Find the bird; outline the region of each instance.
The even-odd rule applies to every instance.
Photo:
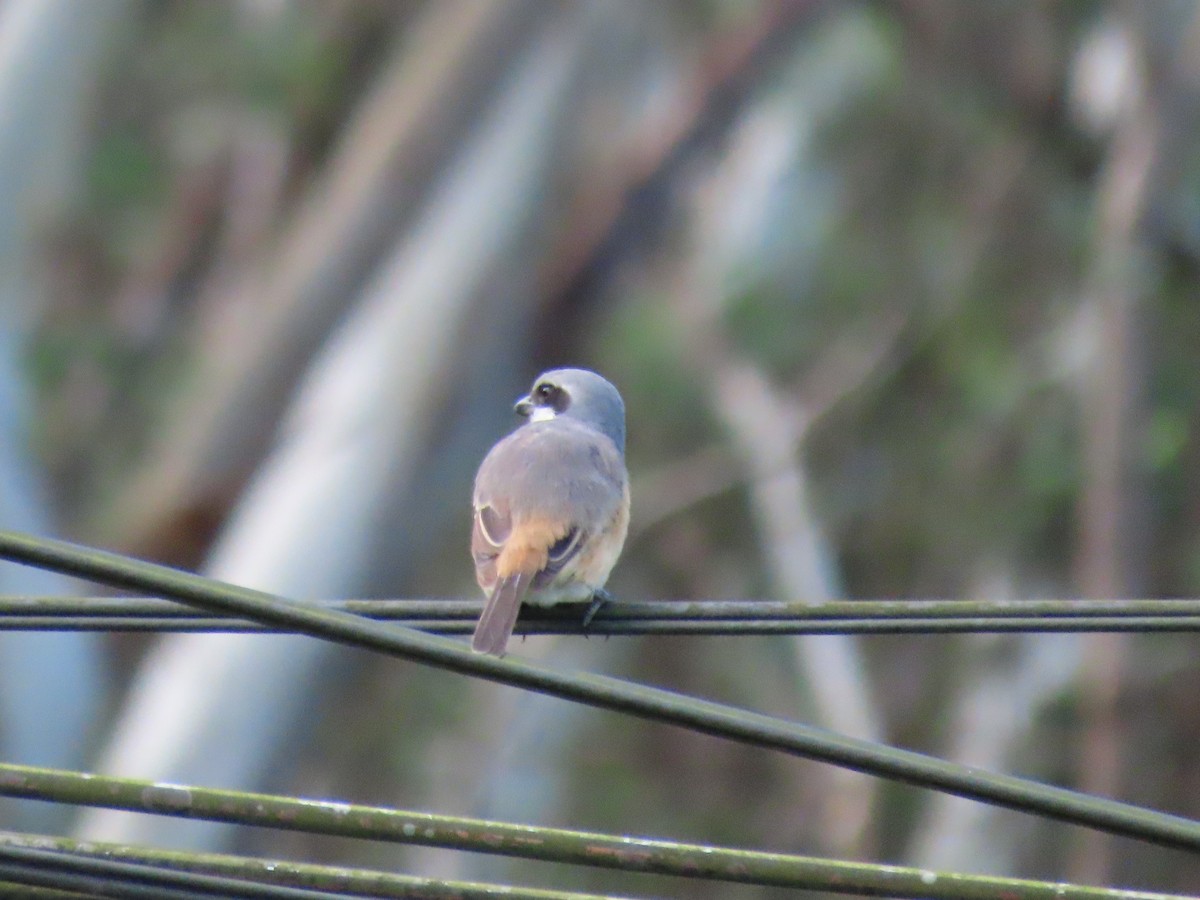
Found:
[[[514,411],[526,421],[497,442],[484,457],[474,481],[471,550],[478,584],[487,598],[471,641],[474,651],[503,656],[523,601],[538,606],[591,602],[583,621],[585,628],[601,604],[612,598],[603,588],[623,548],[629,524],[630,494],[625,458],[625,408],[618,389],[593,370],[560,367],[539,375],[528,394],[515,402]]]

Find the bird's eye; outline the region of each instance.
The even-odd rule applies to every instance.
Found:
[[[552,385],[544,383],[538,386],[535,392],[538,398],[542,400],[549,400],[554,393],[554,389]]]

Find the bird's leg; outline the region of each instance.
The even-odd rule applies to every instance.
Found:
[[[614,599],[610,593],[603,588],[598,588],[593,592],[591,600],[584,614],[582,621],[582,628],[586,632],[597,613],[606,603],[613,602]]]

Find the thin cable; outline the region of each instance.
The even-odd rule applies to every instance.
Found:
[[[337,836],[421,845],[642,873],[860,895],[933,900],[993,900],[999,896],[1020,900],[1162,900],[1163,896],[1060,883],[935,871],[913,867],[873,864],[529,825],[361,805],[179,785],[159,784],[138,780],[6,764],[0,765],[0,793],[23,797]],[[137,862],[160,861],[168,865],[190,857],[195,867],[219,866],[224,874],[244,871],[244,861],[229,857],[121,846],[114,848],[119,855],[137,854]],[[86,855],[108,855],[110,844],[75,843],[61,838],[48,840],[59,849],[85,848]],[[30,845],[19,836],[0,834],[0,844]],[[401,896],[460,896],[414,890]],[[339,890],[346,882],[326,882],[320,886]],[[488,889],[508,897],[501,887]],[[43,847],[48,839],[34,838]]]
[[[0,843],[0,879],[27,885],[83,892],[89,896],[135,900],[206,900],[217,897],[233,900],[336,900],[344,894],[256,882],[222,876],[177,871],[159,866],[90,857],[57,851],[29,848]]]
[[[918,619],[716,620],[611,620],[592,623],[585,632],[578,623],[554,620],[518,622],[513,633],[520,636],[549,635],[583,635],[589,637],[653,635],[670,636],[861,635],[955,634],[968,633],[1192,633],[1200,631],[1200,617],[1121,617],[1081,617],[1073,619],[1004,618],[996,619]],[[178,616],[156,617],[108,616],[0,616],[0,631],[68,631],[178,633],[303,633],[302,629],[271,625],[220,616]],[[394,621],[421,632],[446,636],[470,635],[474,627],[474,620],[415,619],[368,616],[379,621]]]
[[[441,900],[495,900],[498,896],[508,900],[618,900],[611,896],[493,884],[428,878],[367,869],[201,852],[170,850],[154,847],[91,841],[75,841],[68,838],[0,831],[0,844],[70,853],[83,856],[117,860],[179,871],[187,871],[333,892],[340,897],[370,897],[379,900],[406,898],[437,898]],[[1074,900],[1069,896],[1055,900]]]
[[[1192,632],[1200,630],[1200,600],[1048,601],[905,601],[839,601],[810,606],[762,601],[660,601],[616,602],[603,609],[585,632],[589,635],[736,635],[1009,633],[1135,632]],[[162,598],[61,597],[0,597],[0,630],[43,630],[181,632],[279,632],[296,630],[196,610]],[[482,602],[453,600],[340,600],[314,602],[320,608],[347,611],[378,620],[401,622],[416,630],[445,635],[470,634],[481,611]],[[582,634],[579,611],[568,608],[524,610],[516,634]]]
[[[983,771],[922,754],[830,732],[826,730],[603,675],[562,672],[522,660],[475,654],[464,643],[340,611],[237,587],[165,567],[59,541],[0,531],[0,557],[106,583],[117,588],[167,596],[211,612],[248,618],[346,644],[578,702],[798,756],[827,762],[862,772],[1158,844],[1200,852],[1200,822],[1019,777]]]

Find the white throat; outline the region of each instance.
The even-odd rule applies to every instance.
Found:
[[[529,418],[531,422],[549,421],[556,417],[556,412],[552,407],[540,406],[535,406],[532,411]]]

